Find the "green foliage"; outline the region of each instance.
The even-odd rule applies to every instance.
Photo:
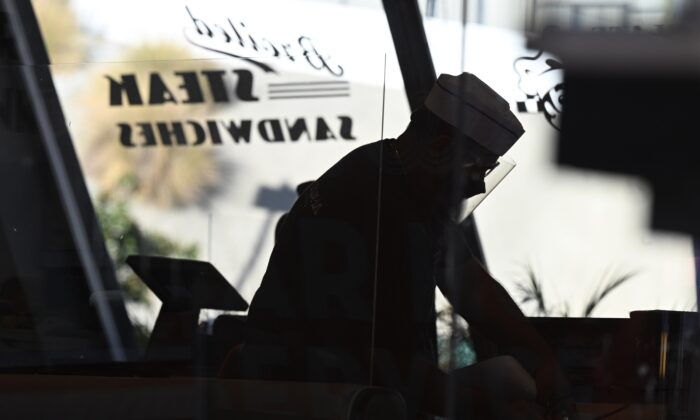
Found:
[[[198,250],[195,244],[180,244],[162,235],[143,230],[131,216],[125,202],[119,199],[115,199],[105,194],[98,196],[96,204],[96,211],[105,239],[108,251],[114,262],[118,280],[128,301],[142,303],[148,305],[146,297],[147,289],[143,283],[124,262],[129,255],[135,254],[153,255],[193,259],[197,258]]]
[[[102,229],[108,251],[114,263],[117,278],[127,303],[135,304],[150,309],[152,305],[148,297],[149,290],[145,285],[133,272],[125,262],[127,257],[134,254],[151,255],[196,259],[198,254],[198,250],[195,244],[182,245],[160,234],[144,231],[130,215],[126,204],[123,200],[103,193],[98,198],[95,206],[98,220]],[[150,335],[148,327],[140,323],[138,319],[132,319],[135,340],[140,346],[145,347]]]
[[[468,326],[460,322],[453,310],[452,306],[449,306],[437,312],[437,323],[445,328],[438,328],[437,346],[438,358],[438,365],[442,370],[447,372],[451,369],[457,369],[471,365],[477,362],[476,355],[469,330]]]
[[[449,335],[438,336],[438,365],[442,370],[448,372],[450,368],[457,369],[471,365],[477,362],[476,355],[471,342],[461,336],[458,336],[455,341],[453,347]],[[451,363],[450,358],[455,358]]]

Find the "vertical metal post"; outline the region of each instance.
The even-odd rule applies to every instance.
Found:
[[[383,0],[384,7],[401,70],[405,89],[411,110],[416,109],[422,104],[437,78],[417,0]],[[469,222],[463,225],[467,241],[475,257],[482,263],[486,263],[474,217],[470,216]]]
[[[384,7],[401,70],[410,108],[415,109],[421,105],[436,79],[436,75],[417,0],[407,0],[401,1],[383,0]]]

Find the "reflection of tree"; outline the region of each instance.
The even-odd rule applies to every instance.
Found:
[[[561,316],[566,317],[570,316],[570,308],[569,304],[565,302],[559,305],[558,309],[551,307],[545,299],[542,284],[542,280],[536,277],[532,268],[528,266],[526,269],[526,275],[525,279],[516,285],[521,296],[519,304],[522,310],[524,305],[534,303],[536,306],[534,316]],[[620,275],[614,275],[608,272],[603,275],[600,285],[588,298],[581,315],[583,317],[590,317],[603,299],[620,286],[636,275],[636,272],[630,272]]]
[[[92,138],[86,154],[85,167],[90,174],[95,176],[102,191],[112,191],[121,189],[135,197],[164,208],[195,203],[204,196],[219,178],[218,167],[209,149],[154,148],[148,149],[125,149],[118,144],[118,140],[111,137]]]
[[[476,362],[476,355],[473,343],[473,333],[466,322],[454,312],[452,306],[446,304],[437,314],[438,337],[437,337],[439,365],[445,372],[451,368],[460,368]],[[530,316],[557,317],[555,316],[567,317],[571,316],[570,305],[566,302],[555,305],[545,298],[542,279],[536,276],[532,267],[526,265],[524,278],[520,279],[516,286],[519,293],[519,305],[522,311]],[[636,275],[636,272],[627,272],[623,274],[617,274],[609,270],[602,276],[600,284],[587,298],[581,314],[582,317],[591,317],[598,306],[607,296]]]
[[[34,0],[33,2],[35,11],[41,27],[42,35],[52,63],[77,63],[85,60],[86,50],[81,40],[78,22],[70,4],[69,0]]]
[[[178,243],[159,234],[146,231],[141,228],[131,216],[124,201],[112,196],[112,197],[102,194],[95,203],[96,211],[105,239],[107,248],[114,263],[118,281],[128,303],[133,304],[147,310],[151,307],[152,298],[143,282],[135,275],[125,262],[127,256],[135,254],[155,255],[193,259],[197,258],[198,250],[196,245]],[[138,319],[132,319],[140,338],[144,339],[145,329]]]
[[[443,371],[447,371],[464,367],[472,364],[476,362],[476,354],[469,328],[465,321],[458,315],[454,311],[451,305],[447,305],[437,312],[437,330],[438,334],[437,339],[438,365]]]
[[[149,73],[158,72],[167,85],[175,87],[182,83],[175,79],[174,73],[178,68],[190,70],[204,67],[199,61],[172,61],[173,57],[181,58],[189,56],[187,50],[167,43],[143,44],[125,53],[122,65],[96,68],[95,76],[87,88],[87,92],[80,107],[88,112],[81,136],[84,140],[78,143],[85,170],[96,180],[100,191],[111,192],[117,190],[164,208],[195,203],[205,198],[219,182],[222,168],[216,160],[211,146],[203,145],[199,146],[141,147],[127,148],[121,145],[118,136],[117,123],[158,122],[169,122],[196,119],[198,115],[204,117],[210,109],[205,105],[177,105],[109,107],[108,100],[109,87],[105,75],[135,74],[143,83],[142,90],[148,87]]]

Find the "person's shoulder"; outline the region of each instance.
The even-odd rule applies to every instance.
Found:
[[[385,139],[357,147],[340,159],[335,166],[342,170],[350,168],[357,169],[358,167],[368,169],[378,168],[380,161],[385,160],[382,156],[388,149],[390,139]]]
[[[359,158],[364,158],[373,161],[378,157],[380,152],[382,148],[386,146],[391,139],[384,139],[357,147],[347,154],[341,161],[348,159]]]
[[[359,146],[348,153],[327,170],[309,189],[304,195],[306,199],[323,202],[325,207],[331,206],[331,203],[341,203],[346,207],[348,202],[366,202],[360,198],[372,193],[372,189],[376,187],[376,169],[380,160],[382,146],[386,143],[386,139]]]
[[[320,178],[331,178],[344,175],[349,171],[353,172],[375,166],[378,161],[379,152],[381,145],[385,140],[381,140],[379,141],[363,145],[356,148],[349,152],[341,158],[326,171]]]

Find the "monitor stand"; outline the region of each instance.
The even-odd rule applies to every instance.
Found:
[[[189,360],[193,359],[197,325],[201,309],[212,309],[232,311],[245,311],[248,307],[247,303],[213,265],[207,262],[172,258],[131,255],[125,261],[163,303],[149,340],[145,356],[146,361],[161,360]]]

